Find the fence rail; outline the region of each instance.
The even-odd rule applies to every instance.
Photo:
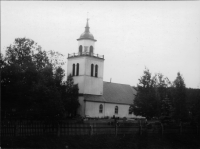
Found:
[[[98,122],[94,123],[67,123],[62,121],[58,123],[52,122],[44,123],[46,122],[38,121],[2,121],[1,124],[1,136],[29,136],[36,135],[51,134],[60,136],[61,134],[62,136],[69,135],[86,135],[111,134],[115,135],[122,134],[134,134],[138,133],[141,134],[145,132],[149,134],[159,134],[163,135],[168,133],[175,134],[179,133],[180,134],[185,133],[185,134],[189,133],[198,134],[198,126],[181,126],[183,125],[177,126],[163,126],[162,124],[159,126],[149,128],[145,125],[140,123],[99,123]]]

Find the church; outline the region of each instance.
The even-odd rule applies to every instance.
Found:
[[[78,44],[77,53],[68,54],[68,58],[67,75],[72,75],[74,80],[74,84],[78,84],[79,90],[79,101],[80,105],[77,113],[82,116],[95,117],[103,118],[104,117],[113,117],[113,116],[122,118],[124,117],[128,118],[132,118],[136,117],[130,110],[130,105],[132,105],[137,91],[133,89],[130,85],[107,82],[103,82],[104,62],[104,55],[95,54],[96,52],[95,44],[96,40],[89,30],[90,29],[89,24],[87,18],[87,21],[84,33],[83,32],[77,40]]]

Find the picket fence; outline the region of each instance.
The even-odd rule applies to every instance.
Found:
[[[52,122],[44,123],[46,122],[36,121],[2,121],[1,124],[1,136],[23,136],[44,135],[44,134],[51,135],[63,136],[68,135],[91,135],[110,134],[114,135],[129,134],[137,134],[137,133],[141,134],[145,132],[149,134],[156,134],[163,135],[168,133],[175,134],[180,133],[178,134],[189,133],[197,134],[199,133],[198,126],[163,126],[162,124],[159,126],[147,127],[145,124],[141,123],[127,123],[123,122],[119,123],[109,122],[100,123],[97,121],[98,122],[88,123],[68,123],[64,121],[60,121],[59,123]]]

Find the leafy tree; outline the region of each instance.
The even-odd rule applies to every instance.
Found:
[[[80,105],[78,101],[78,94],[79,96],[78,91],[79,91],[78,86],[77,84],[74,84],[73,78],[71,74],[68,77],[66,83],[65,81],[66,91],[65,98],[63,98],[64,108],[65,106],[66,111],[65,111],[67,116],[75,116],[76,114],[76,110],[79,106]]]
[[[14,117],[48,117],[55,118],[63,115],[65,111],[72,111],[71,107],[76,108],[78,107],[73,105],[74,101],[70,102],[71,106],[64,106],[64,99],[72,99],[72,96],[75,95],[75,88],[72,84],[68,88],[67,83],[63,82],[64,75],[64,71],[61,67],[63,62],[55,59],[61,57],[63,55],[53,51],[49,52],[43,51],[41,47],[31,39],[23,38],[17,38],[12,45],[7,47],[5,58],[2,54],[0,59],[1,67],[2,107],[2,109],[8,117],[10,113],[15,113]],[[66,89],[73,90],[73,95],[67,93]]]
[[[157,107],[156,94],[154,87],[156,82],[155,77],[152,77],[151,74],[148,69],[145,69],[144,71],[144,75],[139,80],[139,84],[137,86],[137,93],[136,97],[134,101],[133,107],[133,111],[135,115],[138,115],[146,117],[147,119],[151,118],[156,115],[157,111],[156,112]]]
[[[139,83],[137,86],[137,94],[135,100],[134,98],[133,110],[134,114],[143,116],[148,118],[149,119],[153,117],[158,117],[166,115],[169,115],[169,111],[171,110],[171,107],[170,108],[170,110],[166,108],[168,107],[166,106],[170,106],[170,103],[171,100],[166,100],[166,96],[171,92],[167,91],[171,84],[168,78],[164,78],[164,77],[161,73],[155,74],[153,77],[147,68],[146,70],[145,68],[144,75],[139,79]],[[171,95],[170,98],[171,99]]]
[[[186,105],[186,89],[183,77],[182,76],[179,71],[177,74],[177,76],[175,80],[174,79],[173,86],[174,90],[173,91],[173,95],[174,99],[173,100],[175,109],[174,118],[184,120],[188,118],[188,113],[189,113],[187,108]]]

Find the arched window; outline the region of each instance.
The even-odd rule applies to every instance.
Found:
[[[76,68],[76,76],[80,75],[79,74],[79,63],[77,63]]]
[[[79,46],[79,52],[81,56],[82,53],[82,45]]]
[[[93,76],[94,66],[94,64],[91,64],[91,76]]]
[[[75,76],[75,64],[73,64],[72,72],[72,76]]]
[[[115,114],[118,114],[118,106],[115,106]]]
[[[131,114],[132,114],[132,107],[130,105],[128,113]]]
[[[90,46],[90,55],[94,54],[93,53],[93,46]]]
[[[103,106],[104,105],[100,104],[99,109],[99,113],[103,113]]]
[[[95,77],[98,77],[98,65],[95,65]]]

